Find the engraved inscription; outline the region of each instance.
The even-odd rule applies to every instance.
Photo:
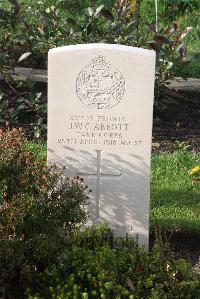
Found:
[[[79,74],[76,81],[76,92],[81,102],[89,108],[96,109],[109,109],[114,107],[120,102],[123,97],[125,90],[125,82],[124,77],[121,72],[111,65],[109,61],[103,56],[98,56],[93,59],[91,63],[82,70]]]
[[[74,145],[89,146],[87,145],[95,146],[99,146],[103,148],[110,147],[115,148],[119,148],[119,147],[123,150],[129,148],[138,148],[144,144],[144,140],[132,137],[134,136],[134,130],[133,124],[129,122],[127,117],[123,115],[90,115],[71,114],[66,117],[66,135],[58,137],[57,142],[60,144],[72,146]],[[130,139],[130,131],[132,127],[131,137]]]

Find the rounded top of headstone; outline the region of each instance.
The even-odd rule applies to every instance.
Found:
[[[49,54],[65,52],[68,51],[81,50],[100,49],[120,51],[126,51],[137,54],[135,53],[137,53],[149,56],[155,56],[156,54],[154,50],[147,49],[136,47],[129,46],[116,44],[112,44],[96,43],[92,43],[90,44],[80,44],[64,46],[50,49],[49,52]]]

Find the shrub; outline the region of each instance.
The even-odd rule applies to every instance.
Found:
[[[49,298],[64,298],[68,299],[75,298],[103,298],[110,299],[119,298],[123,299],[144,298],[171,298],[197,298],[200,294],[200,284],[199,277],[190,267],[185,260],[180,259],[176,261],[170,256],[166,246],[162,246],[155,244],[152,250],[149,254],[130,241],[127,242],[125,247],[118,249],[110,245],[110,232],[98,228],[97,230],[88,230],[80,235],[78,243],[76,234],[74,242],[60,257],[59,263],[52,270],[47,273],[40,275],[35,282],[35,291],[29,297],[30,299]],[[27,290],[27,294],[31,294],[31,290]],[[81,248],[79,242],[82,239]],[[95,242],[95,248],[92,247]]]
[[[87,213],[84,207],[88,199],[86,188],[83,184],[80,178],[67,179],[61,174],[55,172],[55,165],[49,168],[46,167],[44,161],[37,158],[37,154],[32,153],[26,149],[26,139],[22,130],[14,129],[0,132],[0,266],[1,270],[0,275],[0,292],[9,298],[23,298],[23,289],[31,285],[33,276],[37,273],[44,271],[50,263],[55,263],[59,252],[61,252],[67,243],[71,232],[78,225],[85,221],[87,217]]]

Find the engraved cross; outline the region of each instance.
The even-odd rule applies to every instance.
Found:
[[[96,176],[96,221],[99,222],[100,218],[100,204],[101,186],[101,177],[105,177],[118,178],[123,174],[119,173],[103,173],[101,170],[102,155],[102,151],[100,150],[96,150],[97,154],[97,172],[95,173],[80,172],[78,171],[75,173],[79,176]]]

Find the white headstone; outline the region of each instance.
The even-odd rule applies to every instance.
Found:
[[[59,166],[66,165],[66,176],[73,176],[80,175],[93,191],[90,200],[90,205],[91,223],[109,223],[115,232],[117,236],[123,236],[127,234],[137,239],[139,243],[148,246],[149,224],[150,178],[151,143],[152,131],[153,99],[155,68],[155,51],[119,45],[97,44],[86,44],[58,48],[50,50],[49,54],[48,75],[48,163],[54,162]]]

